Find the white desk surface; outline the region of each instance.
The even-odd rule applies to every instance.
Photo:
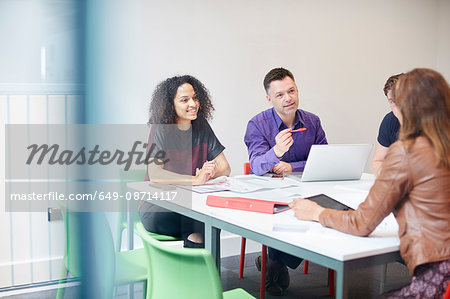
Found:
[[[399,250],[398,226],[392,214],[384,220],[369,237],[359,237],[339,232],[335,230],[323,227],[319,223],[297,220],[291,210],[272,215],[268,214],[205,206],[207,194],[192,193],[192,210],[241,227],[293,245],[341,261],[345,261],[372,256],[385,253],[395,252]],[[228,191],[216,192],[212,194],[222,196],[234,196],[290,202],[293,197],[305,197],[323,193],[355,209],[365,199],[374,180],[374,175],[364,174],[361,180],[357,181],[304,182],[297,181],[297,187],[293,187],[248,193],[235,193]],[[128,183],[129,188],[141,191],[149,190],[148,183]],[[298,226],[298,231],[273,231],[273,225],[281,224],[288,225],[295,230]]]

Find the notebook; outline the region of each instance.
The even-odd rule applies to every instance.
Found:
[[[372,144],[342,144],[338,145],[312,145],[303,173],[300,176],[300,180],[304,182],[315,181],[346,180],[358,180],[360,179],[372,149]],[[299,175],[292,174],[299,179]]]

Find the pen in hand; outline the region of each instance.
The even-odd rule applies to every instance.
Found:
[[[292,133],[298,132],[305,131],[308,129],[306,128],[301,128],[293,130],[292,129],[287,132]]]

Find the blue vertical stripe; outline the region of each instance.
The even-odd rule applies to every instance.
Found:
[[[12,229],[13,225],[13,213],[9,212],[10,232],[10,245],[11,267],[11,285],[14,285],[14,262],[13,233]],[[11,119],[10,118],[10,97],[11,96],[7,95],[7,124],[10,124]],[[7,137],[6,143],[8,147],[8,152],[11,153],[10,144],[10,134],[9,129],[7,133],[6,131],[6,139]],[[10,176],[11,172],[11,164],[9,160],[5,161],[7,165],[6,166],[8,169],[8,173]],[[9,186],[10,188],[11,186],[11,182],[8,182]],[[5,200],[7,200],[6,197]]]
[[[51,226],[51,222],[47,222],[48,224],[48,239],[49,257],[50,257],[52,257],[52,241]],[[50,96],[46,95],[46,113],[47,137],[48,138],[48,134],[49,116],[49,97]],[[51,258],[49,260],[49,274],[50,280],[53,280],[52,261]],[[47,179],[49,178],[49,169],[47,166]],[[49,188],[49,182],[47,181],[47,188]],[[47,141],[48,144],[48,139]]]
[[[31,209],[28,214],[29,216],[29,238],[30,242],[29,246],[30,256],[30,273],[31,283],[35,282],[34,281],[34,262],[33,255],[33,227],[32,222],[33,218],[32,216]],[[27,138],[29,144],[30,133],[29,135],[30,117],[30,97],[31,96],[27,95],[26,102],[26,112],[27,114],[26,121],[28,129],[27,132]],[[28,168],[28,178],[30,178],[31,177],[30,168]],[[29,193],[31,190],[31,185],[29,181],[28,183],[28,187]],[[28,202],[28,205],[30,209],[31,207],[31,202]]]

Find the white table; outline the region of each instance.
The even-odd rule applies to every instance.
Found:
[[[347,298],[348,285],[347,280],[349,270],[368,266],[381,265],[400,260],[398,230],[395,220],[391,214],[369,237],[358,237],[336,231],[332,229],[322,227],[319,223],[296,220],[292,211],[288,211],[273,215],[244,211],[211,207],[206,206],[206,194],[201,194],[184,190],[177,189],[179,196],[188,200],[162,201],[156,200],[152,203],[187,216],[205,223],[205,246],[211,253],[220,270],[220,228],[225,230],[318,264],[336,271],[337,276],[336,287],[336,298]],[[364,200],[375,177],[365,173],[360,181],[318,182],[296,182],[297,187],[256,192],[243,194],[226,191],[213,193],[222,196],[235,196],[285,201],[290,202],[288,195],[297,195],[305,197],[323,193],[354,208]],[[150,187],[148,182],[128,183],[128,187],[131,191],[148,192],[162,192]],[[280,224],[290,224],[294,226],[299,225],[299,231],[274,231],[273,226]]]

